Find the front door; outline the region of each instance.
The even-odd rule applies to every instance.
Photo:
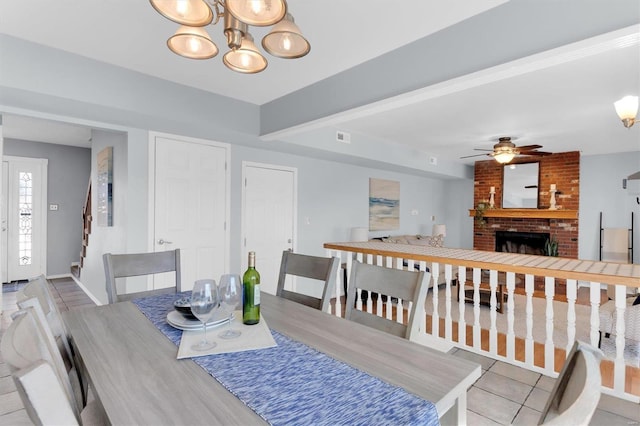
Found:
[[[27,279],[46,273],[46,238],[47,168],[48,160],[40,159],[5,156],[3,160],[3,191],[5,195],[2,199],[2,282],[8,282]]]
[[[261,290],[275,295],[281,259],[283,250],[294,250],[295,246],[296,210],[297,205],[296,190],[297,170],[293,168],[245,162],[243,166],[243,222],[242,271],[247,268],[247,255],[249,251],[256,251],[256,268],[261,276]]]
[[[177,248],[181,249],[182,283],[183,290],[192,290],[194,280],[208,278],[218,280],[220,276],[228,271],[229,233],[228,221],[229,213],[229,190],[227,164],[228,160],[228,145],[188,138],[176,137],[169,137],[154,135],[155,163],[154,251],[159,251]],[[160,288],[173,285],[168,277],[157,276],[153,288]]]

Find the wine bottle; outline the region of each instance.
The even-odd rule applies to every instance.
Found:
[[[243,323],[249,325],[257,324],[260,319],[260,275],[255,268],[255,252],[251,251],[248,255],[248,268],[243,276]]]

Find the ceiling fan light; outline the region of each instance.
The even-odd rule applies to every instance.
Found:
[[[199,27],[181,26],[174,35],[167,40],[167,45],[170,50],[181,56],[192,59],[207,59],[212,58],[218,54],[218,48],[204,29]]]
[[[285,0],[225,0],[225,8],[238,19],[250,25],[259,26],[267,26],[272,25],[280,21],[285,16],[287,9],[287,5]]]
[[[634,124],[637,113],[638,112],[639,100],[638,96],[626,96],[614,103],[614,106],[617,114],[622,121],[625,127],[629,128]]]
[[[271,31],[263,38],[262,43],[263,48],[269,53],[274,56],[287,59],[299,58],[309,53],[310,49],[310,44],[303,36],[299,28],[295,23],[291,14],[287,13],[283,19],[273,27]]]
[[[210,24],[213,19],[213,13],[210,7],[206,4],[204,0],[150,0],[152,7],[159,13],[166,18],[182,25],[194,27],[201,27]]]
[[[258,50],[253,41],[253,37],[248,33],[246,33],[242,40],[241,46],[226,53],[223,57],[224,64],[231,70],[242,73],[257,73],[263,71],[267,66],[267,60]]]
[[[515,158],[515,154],[514,152],[506,151],[502,151],[504,152],[499,152],[494,154],[493,156],[496,161],[501,164],[506,164],[513,160],[514,156]]]

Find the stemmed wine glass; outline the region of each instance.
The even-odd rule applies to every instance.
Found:
[[[233,318],[233,314],[237,307],[241,303],[242,295],[242,283],[239,275],[235,274],[223,274],[220,279],[220,285],[219,289],[220,293],[220,306],[223,313],[229,317],[229,325],[227,329],[218,334],[219,337],[225,339],[238,338],[242,333],[238,330],[232,329],[231,323]]]
[[[204,335],[202,340],[198,343],[191,346],[191,349],[198,351],[204,351],[209,350],[215,347],[217,343],[208,341],[206,333],[207,329],[207,323],[220,306],[219,292],[215,280],[211,279],[202,279],[195,281],[190,300],[191,312],[203,323],[204,331]]]

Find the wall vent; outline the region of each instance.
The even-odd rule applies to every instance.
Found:
[[[343,143],[350,143],[351,139],[350,138],[350,133],[345,132],[341,131],[337,131],[336,134],[336,140]]]

